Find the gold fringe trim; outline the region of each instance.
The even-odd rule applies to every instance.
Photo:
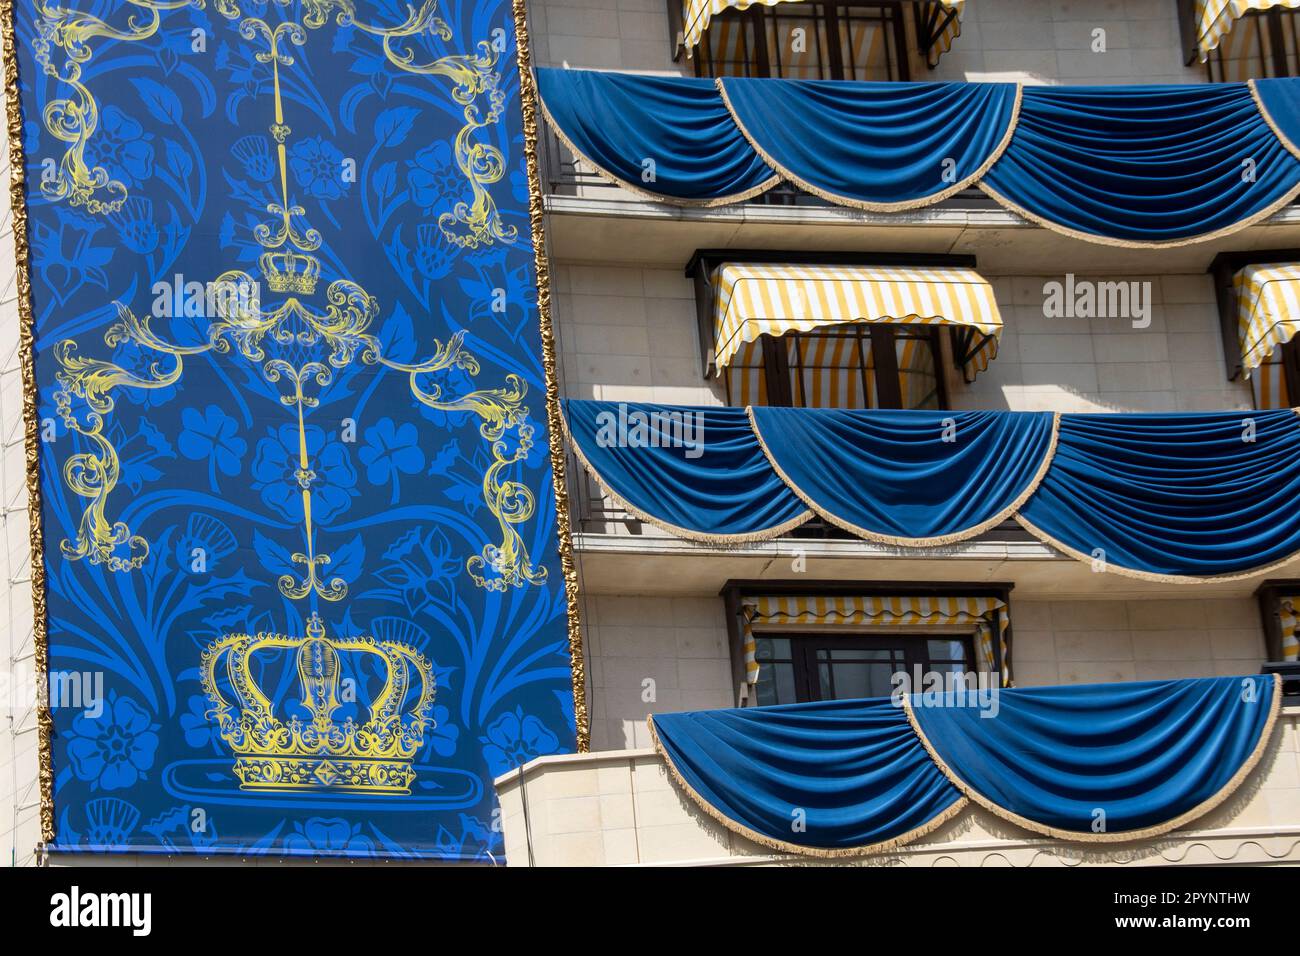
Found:
[[[642,199],[685,207],[704,208],[720,206],[747,201],[765,192],[779,184],[781,178],[775,174],[757,186],[741,192],[721,197],[706,199],[695,199],[676,197],[651,191],[615,175],[593,160],[577,147],[550,113],[544,102],[538,94],[536,101],[543,116],[561,143],[581,161],[591,166],[599,177],[611,185],[623,188]],[[534,77],[531,83],[536,90],[536,82]]]
[[[1300,194],[1300,183],[1274,203],[1252,215],[1215,231],[1181,239],[1156,241],[1136,241],[1112,238],[1077,230],[1057,224],[1024,208],[1001,194],[982,179],[977,185],[988,196],[1008,210],[1038,226],[1067,237],[1114,247],[1140,249],[1161,249],[1182,247],[1210,241],[1228,236],[1269,218],[1294,201]]]
[[[1132,569],[1115,564],[1108,559],[1104,560],[1106,572],[1136,579],[1163,583],[1194,584],[1239,581],[1273,572],[1289,565],[1298,557],[1296,553],[1268,565],[1232,574],[1203,576],[1173,575]],[[1085,563],[1093,563],[1096,559],[1056,539],[1039,528],[1021,514],[1015,514],[1015,520],[1035,537],[1067,555]]]
[[[1280,128],[1264,103],[1254,79],[1247,80],[1247,85],[1251,93],[1254,102],[1259,113],[1274,134],[1293,156],[1300,159],[1300,149]]]
[[[806,522],[813,514],[806,510],[796,517],[776,526],[747,534],[733,535],[711,534],[677,526],[640,509],[618,494],[591,463],[570,430],[566,419],[561,416],[565,435],[578,461],[617,505],[638,519],[676,536],[698,543],[722,546],[734,546],[767,541],[778,537]]]
[[[48,699],[48,642],[45,569],[41,501],[39,420],[34,362],[34,321],[31,290],[22,109],[13,0],[0,0],[0,22],[9,145],[11,217],[15,254],[19,324],[19,359],[22,372],[22,391],[29,528],[31,590],[33,602],[33,664],[39,690],[36,714],[38,737],[38,771],[40,790],[41,841],[48,844],[55,840],[54,781],[52,766],[52,740],[53,722]]]
[[[1240,786],[1254,769],[1268,747],[1281,707],[1282,688],[1280,675],[1273,674],[1273,692],[1269,714],[1256,745],[1244,763],[1218,792],[1198,805],[1167,821],[1137,830],[1102,833],[1071,831],[1045,825],[1021,816],[1000,806],[969,785],[952,770],[937,752],[921,728],[912,707],[910,695],[903,695],[903,706],[912,728],[934,762],[950,781],[970,800],[1000,818],[1029,831],[1064,840],[1097,843],[1118,843],[1147,839],[1167,833],[1184,825],[1216,808]]]
[[[785,484],[817,515],[834,525],[860,538],[885,545],[920,548],[950,545],[968,540],[991,529],[1014,515],[1037,490],[1047,473],[1054,458],[1057,446],[1061,413],[1053,411],[1050,440],[1042,460],[1031,482],[1019,493],[1014,501],[995,515],[979,524],[955,533],[927,538],[909,538],[888,535],[862,528],[825,509],[794,482],[779,465],[768,446],[761,432],[751,406],[747,406],[746,410],[753,431],[770,465]]]
[[[774,850],[818,858],[844,858],[886,852],[897,848],[930,834],[958,815],[967,805],[967,798],[960,793],[949,807],[919,827],[885,841],[848,848],[819,848],[779,840],[759,833],[728,817],[710,803],[685,780],[660,740],[654,722],[653,715],[648,715],[647,722],[652,742],[674,781],[707,815],[728,829],[748,840]]]
[[[915,199],[892,202],[876,202],[848,197],[825,190],[798,176],[770,155],[757,141],[744,124],[731,102],[725,87],[724,78],[720,77],[714,80],[723,102],[740,132],[763,161],[781,177],[809,193],[834,204],[871,212],[901,212],[920,208],[940,202],[960,192],[981,178],[1003,154],[1010,143],[1019,120],[1024,87],[1017,82],[1012,112],[1006,131],[997,146],[976,171],[960,181],[936,193]]]
[[[529,196],[529,212],[537,291],[537,306],[545,384],[545,408],[556,511],[557,542],[565,593],[567,638],[569,649],[577,752],[588,752],[590,745],[590,720],[586,696],[585,656],[582,631],[580,590],[574,553],[566,471],[563,417],[560,410],[558,373],[551,310],[551,291],[538,151],[537,94],[532,71],[526,0],[513,0],[526,166]]]

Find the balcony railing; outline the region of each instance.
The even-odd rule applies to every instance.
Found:
[[[606,202],[641,202],[643,198],[604,179],[585,163],[578,162],[567,148],[562,144],[548,125],[542,124],[539,141],[544,189],[548,195],[591,199]],[[746,201],[746,205],[769,205],[835,208],[835,204],[786,182],[782,182],[772,188]],[[937,204],[933,208],[990,209],[1001,208],[974,185]]]
[[[571,453],[567,457],[573,531],[584,534],[626,536],[661,536],[662,531],[626,511],[605,495],[600,486]],[[857,541],[862,539],[816,516],[785,535],[787,539]],[[985,541],[1008,542],[1035,542],[1035,538],[1013,519],[1009,519],[971,540],[977,542]]]

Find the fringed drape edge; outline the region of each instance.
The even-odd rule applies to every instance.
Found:
[[[1158,249],[1182,247],[1210,241],[1228,236],[1268,218],[1293,202],[1300,193],[1300,180],[1284,195],[1272,204],[1245,218],[1211,232],[1177,239],[1152,241],[1140,241],[1115,238],[1087,232],[1058,224],[1029,210],[1003,195],[982,178],[976,185],[990,197],[1009,211],[1040,227],[1067,237],[1114,247],[1140,249]]]
[[[759,833],[732,819],[714,806],[688,782],[679,770],[661,741],[654,723],[653,715],[649,715],[646,720],[653,745],[674,782],[703,812],[729,830],[759,845],[783,852],[819,858],[844,858],[876,854],[893,850],[930,834],[957,816],[967,805],[967,798],[958,791],[952,804],[920,826],[884,841],[847,848],[826,848],[803,845],[781,840]]]
[[[1059,430],[1060,412],[1051,413],[1052,423],[1048,446],[1032,480],[1017,496],[1015,500],[995,515],[970,528],[944,535],[920,538],[892,536],[862,528],[828,511],[795,483],[782,469],[771,452],[761,432],[751,406],[747,406],[746,411],[753,433],[769,464],[780,479],[812,512],[839,528],[865,540],[889,546],[919,548],[938,547],[961,543],[986,532],[1016,514],[1018,510],[1037,490],[1047,473],[1055,455]]]
[[[913,199],[890,202],[882,202],[858,199],[829,191],[812,183],[796,174],[777,160],[761,146],[747,128],[734,107],[725,88],[724,77],[717,77],[715,84],[723,103],[740,133],[755,152],[776,175],[809,193],[835,205],[871,212],[892,213],[914,210],[935,204],[955,195],[980,180],[1008,148],[1019,120],[1023,95],[1023,85],[1016,83],[1012,112],[1005,131],[997,146],[975,171],[956,183],[938,192]]]
[[[542,115],[563,146],[570,150],[577,159],[590,165],[599,177],[611,185],[623,188],[645,200],[686,207],[709,208],[747,201],[771,189],[782,181],[776,173],[758,185],[738,193],[706,199],[695,199],[683,197],[676,197],[647,190],[614,174],[592,159],[573,142],[560,124],[551,114],[539,89],[538,102]]]
[[[1092,563],[1100,559],[1104,564],[1106,572],[1136,579],[1163,583],[1192,584],[1240,581],[1272,572],[1282,568],[1294,561],[1300,552],[1294,553],[1267,565],[1229,574],[1200,576],[1171,574],[1138,570],[1119,565],[1108,558],[1097,559],[1063,542],[1039,528],[1022,514],[1016,513],[1015,520],[1033,536],[1070,557],[1085,563]]]
[[[799,515],[779,525],[749,533],[732,535],[712,534],[677,526],[640,509],[620,495],[592,464],[573,435],[566,416],[562,416],[565,437],[581,465],[610,497],[614,502],[635,517],[675,536],[701,544],[726,547],[765,542],[779,537],[808,521],[812,514],[806,510]]]
[[[913,710],[909,695],[902,695],[903,707],[914,732],[939,770],[965,797],[1001,819],[1032,832],[1068,841],[1095,843],[1122,843],[1152,838],[1172,831],[1213,810],[1233,794],[1256,767],[1269,745],[1281,707],[1281,676],[1275,672],[1269,713],[1255,746],[1247,758],[1228,781],[1213,795],[1195,806],[1162,823],[1135,830],[1102,833],[1071,831],[1036,822],[1002,807],[965,782],[940,756],[922,729]]]

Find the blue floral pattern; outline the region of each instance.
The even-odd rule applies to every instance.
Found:
[[[51,670],[103,677],[102,706],[53,710],[58,850],[420,857],[501,861],[492,777],[525,759],[574,747],[570,671],[547,439],[512,7],[506,0],[442,0],[432,21],[401,42],[413,59],[397,62],[374,29],[397,29],[413,12],[405,0],[358,4],[373,30],[311,20],[319,5],[298,0],[197,5],[141,5],[129,20],[111,0],[24,0],[16,13],[24,137],[38,410],[53,436],[39,446]],[[409,793],[386,795],[242,791],[200,680],[203,649],[231,633],[304,635],[314,613],[330,635],[399,641],[432,662],[438,690]],[[260,308],[285,310],[273,329],[227,321],[206,284],[235,273],[257,279]],[[281,717],[304,712],[293,658],[261,654],[248,666]],[[45,124],[61,102],[74,100],[73,74],[94,100],[98,120],[80,153]],[[358,692],[343,713],[361,720],[386,676],[372,661],[344,659],[344,676]],[[73,60],[56,25],[81,16],[111,20],[114,33],[86,34],[87,59]],[[473,403],[444,400],[477,395],[502,403],[506,434],[490,441]],[[505,531],[526,554],[526,574],[478,584],[500,572]],[[286,35],[276,70],[266,39],[289,23],[300,24],[302,44]],[[97,508],[106,531],[79,550],[85,515]],[[410,372],[454,341],[465,356]],[[506,522],[515,488],[535,506]],[[418,66],[450,56],[457,70],[420,72]],[[312,328],[299,319],[307,308],[331,318]],[[99,378],[72,375],[84,367],[108,370]]]

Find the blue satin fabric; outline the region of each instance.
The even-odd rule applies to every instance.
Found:
[[[563,405],[571,440],[604,485],[637,511],[666,525],[689,532],[694,537],[762,536],[795,521],[808,510],[773,472],[753,434],[744,409],[719,407],[687,408],[626,403],[566,400]],[[604,440],[601,430],[616,426],[621,416],[665,411],[688,413],[700,416],[703,455],[691,459],[686,447],[647,447],[626,442]]]
[[[1205,84],[1184,86],[1025,88],[1019,123],[1006,151],[982,182],[1022,209],[1059,227],[1101,237],[1141,242],[1178,241],[1231,228],[1277,203],[1300,186],[1300,165],[1266,124],[1246,84]]]
[[[744,131],[775,168],[787,178],[842,202],[873,204],[915,203],[950,189],[977,173],[1001,145],[1014,114],[1017,87],[1013,84],[938,83],[877,83],[830,81],[775,81],[728,77],[720,83]]]
[[[1107,563],[1155,574],[1201,576],[1230,574],[1273,564],[1300,551],[1300,516],[1294,504],[1300,497],[1300,426],[1294,411],[1283,410],[1242,413],[1090,415],[1062,415],[1057,452],[1040,488],[1019,512],[1025,519],[1057,541],[1089,557],[1099,548]],[[1248,435],[1247,420],[1254,423],[1254,441],[1242,441]]]
[[[1293,147],[1300,146],[1300,84],[1288,79],[1262,79],[1253,82],[1265,110],[1282,135],[1288,139]]]
[[[1217,795],[1253,754],[1269,721],[1274,690],[1272,677],[1256,676],[1017,689],[1001,692],[996,717],[982,717],[976,706],[923,707],[913,695],[915,719],[938,756],[958,779],[1000,809],[1044,827],[1087,834],[1093,832],[1098,810],[1104,812],[1104,832],[1113,834],[1153,827],[1171,821]]]
[[[1300,421],[1292,410],[1253,412],[1090,415],[1062,415],[1055,454],[1038,488],[1016,512],[1044,535],[1087,560],[1103,559],[1112,568],[1158,575],[1204,577],[1257,571],[1300,552]],[[1043,413],[913,412],[756,408],[752,411],[773,458],[822,515],[859,533],[918,541],[962,534],[1005,510],[1033,480],[1050,434],[1050,416]],[[619,404],[570,400],[564,405],[575,442],[608,489],[650,518],[701,539],[772,537],[807,512],[800,500],[771,465],[741,408],[684,409],[703,416],[703,454],[689,459],[682,448],[603,447],[595,440],[601,414],[619,416]],[[934,440],[943,418],[954,418],[961,441],[948,445]],[[643,413],[680,410],[671,406],[627,405]],[[1251,421],[1254,441],[1242,441]]]
[[[922,539],[954,536],[982,525],[1008,509],[1031,486],[1050,449],[1053,420],[1051,413],[890,411],[754,407],[752,411],[757,432],[780,473],[811,502],[820,515],[849,530],[895,538]]]
[[[724,201],[730,197],[741,197],[775,181],[772,173],[738,131],[712,80],[547,68],[536,70],[539,94],[550,118],[572,145],[606,174],[636,188],[679,201]],[[653,161],[653,178],[646,180],[646,160]]]
[[[1010,145],[979,181],[1019,209],[1055,228],[1087,237],[1147,244],[1185,241],[1241,227],[1300,190],[1300,164],[1269,126],[1245,83],[1131,87],[1027,87]],[[762,79],[726,79],[728,95],[749,132],[785,175],[802,180],[834,201],[850,204],[917,203],[944,193],[935,167],[954,158],[959,180],[971,174],[994,151],[1007,125],[1013,89],[1004,84],[869,84]],[[578,149],[613,177],[670,201],[727,201],[762,186],[773,174],[741,133],[710,81],[569,70],[538,70],[542,98],[555,124]],[[1259,96],[1284,134],[1300,142],[1300,78],[1258,80]],[[642,161],[655,159],[656,180],[642,181]]]
[[[772,840],[819,849],[848,849],[893,840],[932,821],[959,800],[961,796],[929,758],[900,707],[885,699],[832,702],[655,715],[652,719],[660,746],[676,771],[702,801],[733,824]],[[794,829],[800,810],[807,830]]]

